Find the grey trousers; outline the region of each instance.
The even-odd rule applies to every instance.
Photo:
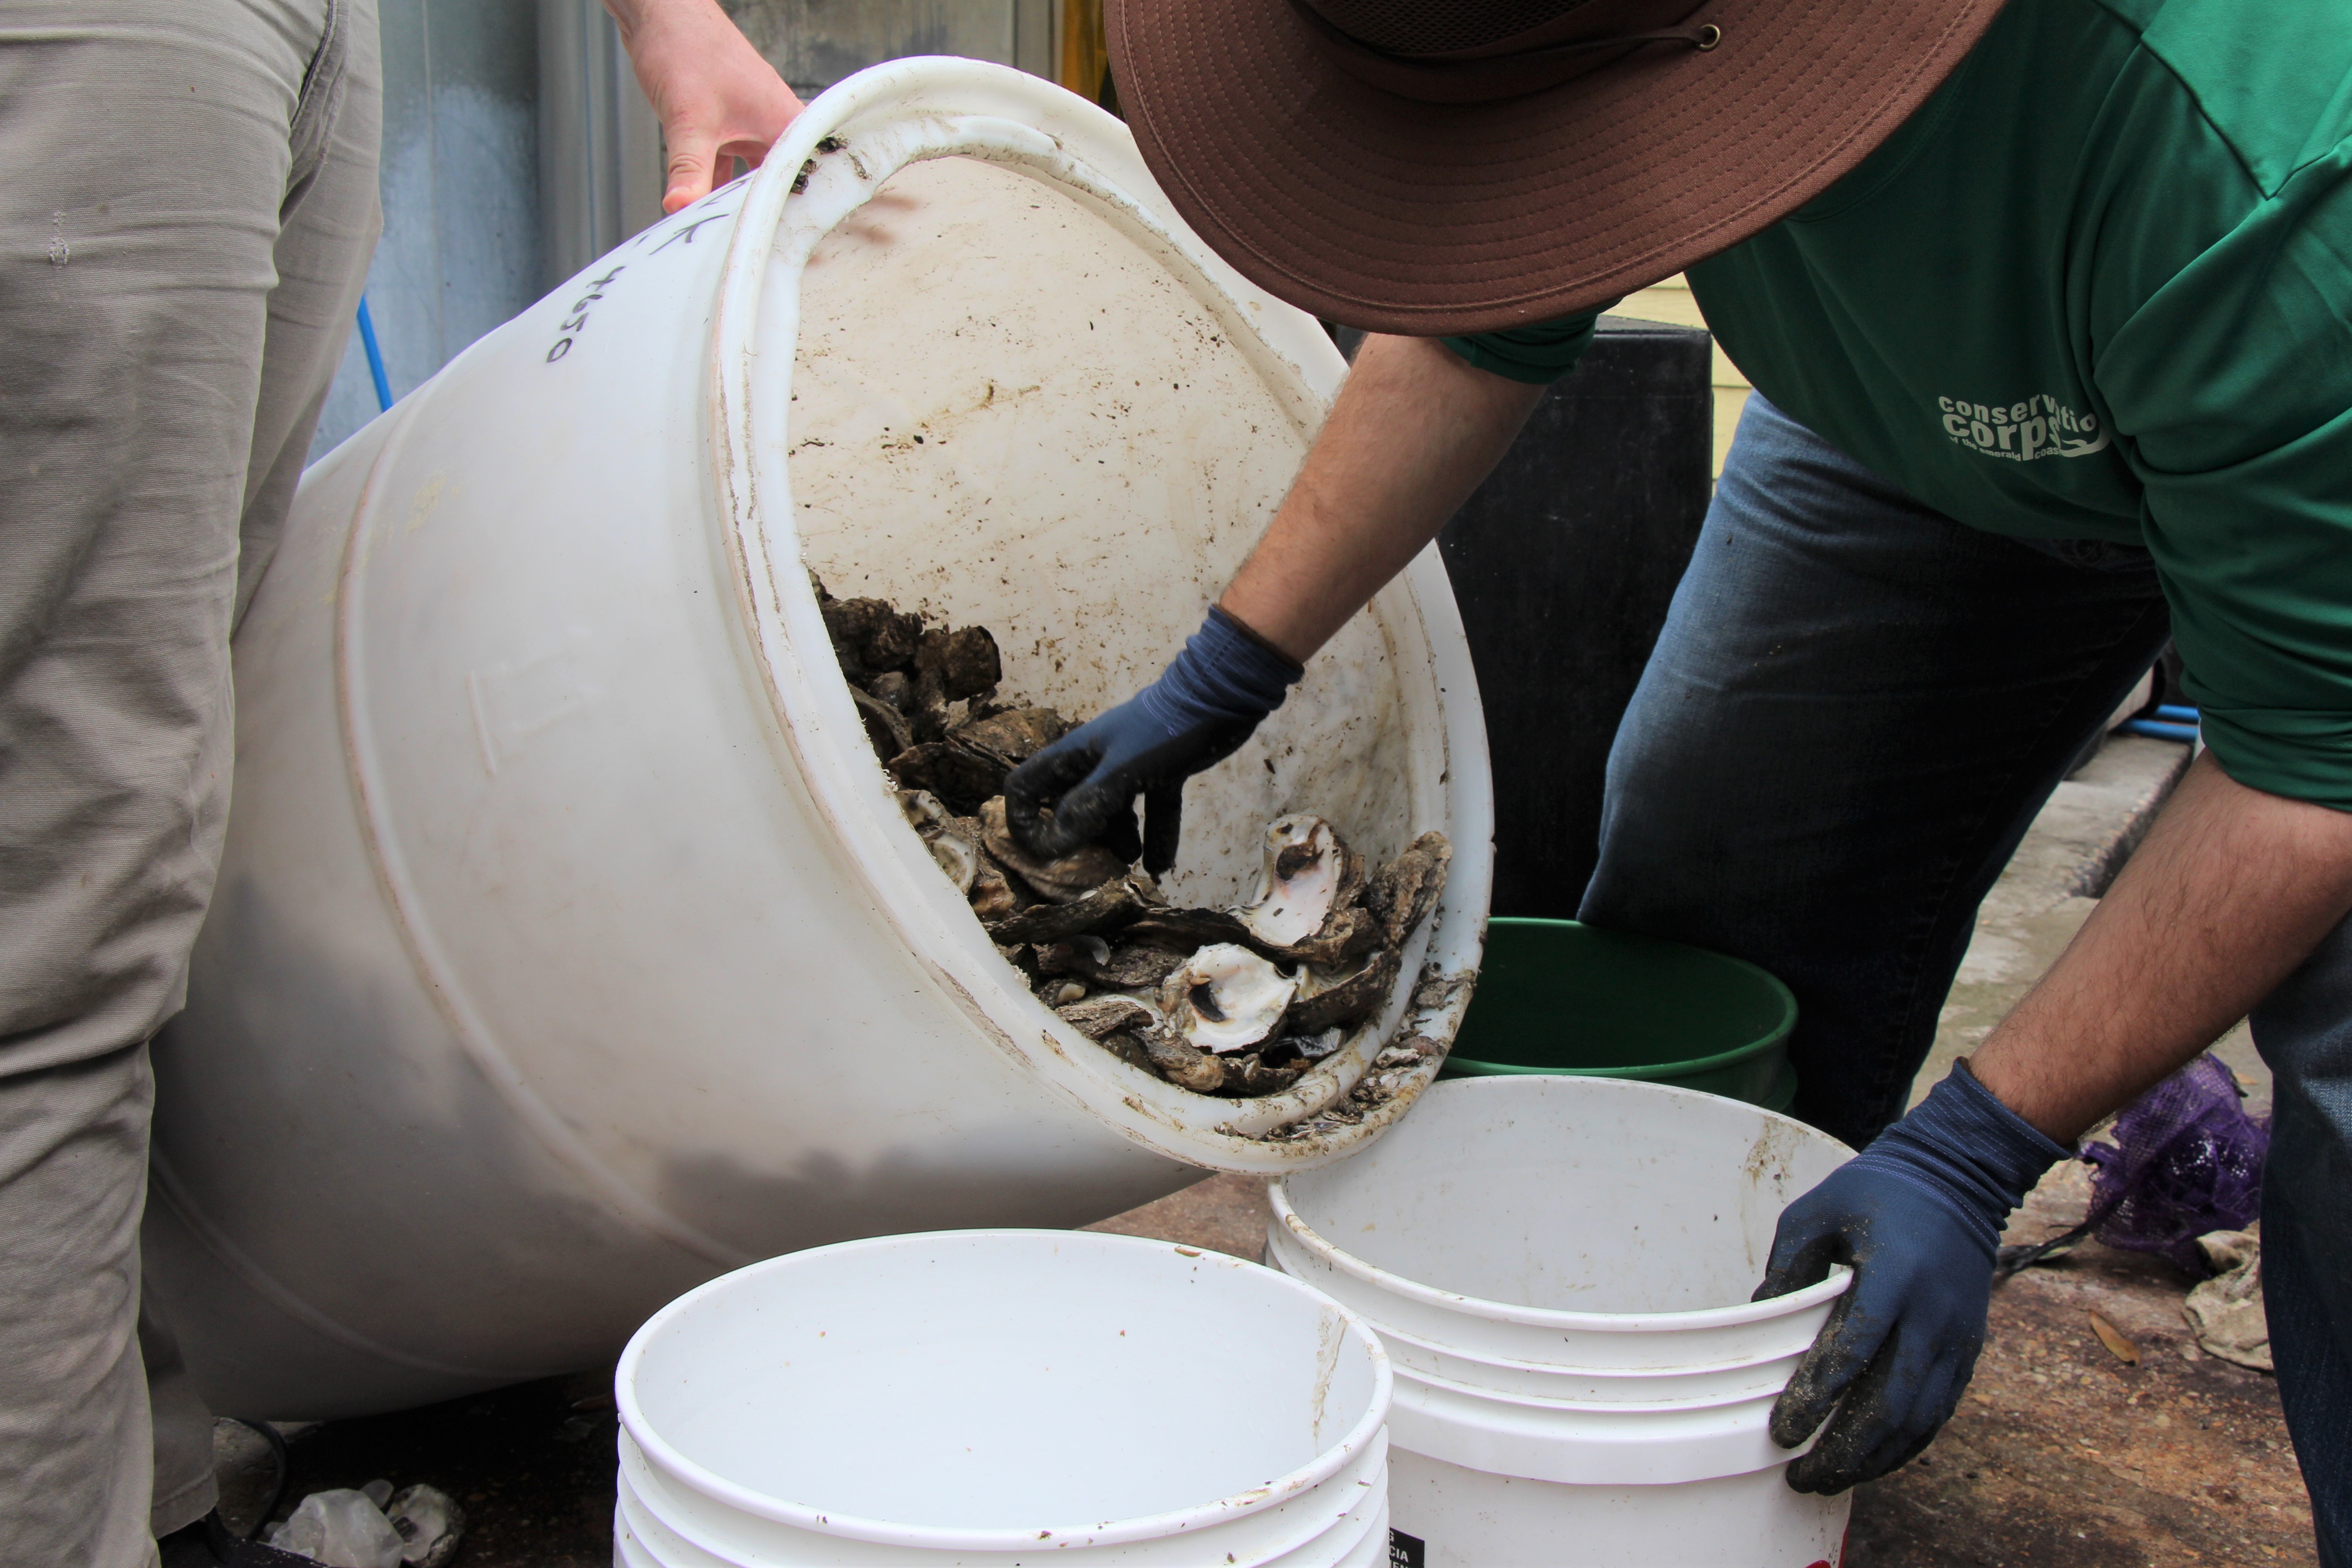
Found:
[[[220,852],[232,755],[230,630],[267,565],[345,339],[380,222],[375,175],[380,116],[373,0],[0,0],[0,1563],[127,1568],[153,1561],[152,1537],[199,1518],[213,1503],[209,1420],[161,1322],[141,1321],[138,1245],[152,1091],[144,1042],[183,1002],[186,957],[211,892]]]

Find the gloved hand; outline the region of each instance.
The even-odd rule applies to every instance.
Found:
[[[1200,629],[1158,679],[1129,700],[1100,714],[1022,763],[1005,780],[1007,828],[1026,851],[1050,859],[1099,841],[1131,860],[1138,848],[1132,802],[1141,795],[1146,814],[1139,848],[1146,870],[1157,878],[1173,868],[1181,828],[1181,792],[1185,780],[1234,753],[1305,672],[1221,608],[1212,607]]]
[[[1851,1265],[1856,1274],[1774,1408],[1769,1431],[1776,1445],[1795,1448],[1830,1416],[1818,1446],[1790,1464],[1787,1480],[1795,1490],[1830,1495],[1886,1474],[1921,1452],[1956,1408],[1983,1342],[1998,1239],[2006,1217],[2053,1163],[2071,1153],[2018,1117],[1981,1085],[1964,1061],[1916,1109],[1783,1213],[1758,1300],[1782,1295],[1822,1280],[1835,1262]]]

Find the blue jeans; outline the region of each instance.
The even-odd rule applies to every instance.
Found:
[[[1616,739],[1610,762],[1599,863],[1580,911],[1589,922],[1696,943],[1754,961],[1789,983],[1801,1006],[1790,1055],[1801,1079],[1793,1113],[1859,1147],[1902,1112],[1985,896],[2072,759],[2154,659],[2168,634],[2168,609],[2145,551],[2093,542],[2027,542],[1969,528],[1911,500],[1768,404],[1751,395],[1694,557]],[[2336,1205],[2352,1200],[2352,931],[2341,929],[2253,1015],[2256,1042],[2276,1076],[2277,1115],[2264,1206],[2265,1284],[2283,1398],[2314,1502],[2326,1568],[2352,1568],[2352,1233]]]

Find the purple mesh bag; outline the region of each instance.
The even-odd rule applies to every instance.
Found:
[[[2258,1216],[2269,1125],[2246,1114],[2232,1073],[2209,1052],[2153,1088],[2121,1113],[2113,1129],[2114,1144],[2085,1143],[2081,1156],[2095,1167],[2093,1200],[2084,1224],[2107,1246],[2157,1254],[2193,1275],[2205,1276],[2212,1271],[2194,1238],[2210,1231],[2243,1229]]]

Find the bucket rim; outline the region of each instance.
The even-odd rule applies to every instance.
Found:
[[[1593,1401],[1549,1398],[1475,1384],[1402,1365],[1394,1373],[1399,1383],[1427,1388],[1465,1399],[1565,1415],[1692,1415],[1708,1411],[1727,1411],[1776,1402],[1781,1388],[1750,1389],[1720,1395],[1709,1395],[1674,1400],[1637,1401]],[[1772,1359],[1794,1360],[1793,1355]]]
[[[1525,1373],[1542,1376],[1637,1384],[1748,1372],[1800,1357],[1807,1346],[1718,1361],[1699,1361],[1654,1368],[1596,1367],[1573,1363],[1523,1361],[1432,1341],[1423,1334],[1391,1324],[1372,1312],[1357,1308],[1384,1341],[1399,1341],[1417,1351],[1507,1373]],[[1441,1374],[1416,1368],[1411,1362],[1391,1353],[1391,1363],[1396,1377],[1446,1381]],[[1637,1401],[1641,1407],[1665,1407],[1671,1401]],[[1584,1404],[1577,1401],[1538,1401],[1542,1403]]]
[[[1287,1174],[1268,1184],[1268,1197],[1276,1220],[1324,1264],[1383,1291],[1446,1312],[1520,1325],[1596,1333],[1645,1333],[1742,1326],[1802,1311],[1842,1295],[1852,1284],[1852,1269],[1835,1264],[1829,1278],[1796,1291],[1764,1300],[1681,1311],[1611,1313],[1532,1307],[1439,1289],[1383,1269],[1333,1245],[1307,1224],[1287,1199]],[[1673,1095],[1738,1106],[1796,1129],[1809,1137],[1837,1141],[1795,1118],[1720,1096],[1639,1080],[1600,1079],[1617,1091]],[[1448,1092],[1497,1092],[1502,1086],[1545,1080],[1575,1081],[1580,1075],[1548,1074],[1451,1079]]]
[[[926,1231],[854,1239],[782,1255],[722,1274],[674,1299],[647,1319],[631,1337],[614,1369],[614,1396],[620,1421],[650,1465],[701,1495],[757,1518],[822,1534],[929,1551],[1004,1552],[1036,1551],[1041,1544],[1105,1546],[1184,1535],[1281,1505],[1314,1489],[1355,1462],[1384,1433],[1393,1400],[1393,1369],[1380,1339],[1361,1315],[1301,1279],[1231,1255],[1160,1240],[1099,1232],[1021,1227]],[[1172,1251],[1221,1267],[1256,1270],[1318,1308],[1338,1315],[1345,1340],[1370,1357],[1374,1383],[1365,1413],[1346,1433],[1303,1467],[1223,1498],[1160,1513],[1084,1524],[988,1529],[906,1524],[836,1512],[771,1496],[724,1478],[680,1452],[658,1433],[635,1396],[636,1373],[653,1342],[681,1316],[701,1301],[746,1281],[862,1252],[1001,1241],[1039,1242],[1112,1252]]]
[[[1638,940],[1681,948],[1744,972],[1762,982],[1780,1005],[1779,1021],[1769,1034],[1745,1044],[1703,1057],[1624,1067],[1565,1068],[1496,1062],[1454,1053],[1446,1063],[1459,1077],[1528,1077],[1564,1076],[1616,1079],[1676,1087],[1673,1080],[1738,1066],[1787,1044],[1800,1011],[1792,992],[1780,978],[1753,962],[1689,943],[1646,937]],[[1625,938],[1635,933],[1612,932],[1580,921],[1548,917],[1489,916],[1487,929],[1571,929]]]

